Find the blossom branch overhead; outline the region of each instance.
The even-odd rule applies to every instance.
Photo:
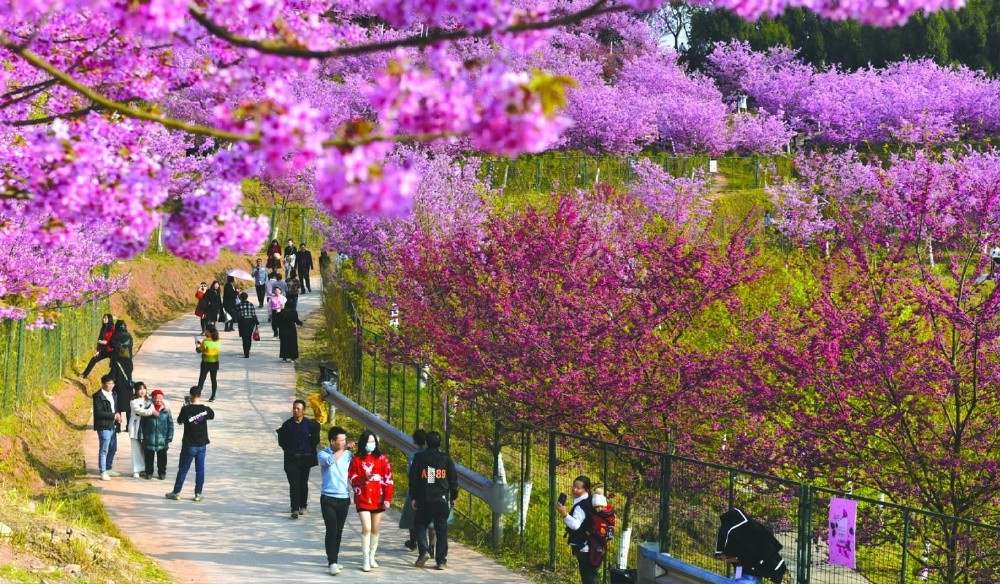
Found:
[[[433,2],[422,0],[240,0],[123,2],[119,0],[0,0],[0,217],[0,235],[15,234],[32,245],[47,245],[112,216],[111,236],[95,236],[114,258],[128,258],[145,248],[158,227],[169,250],[183,257],[206,262],[223,249],[254,251],[268,231],[267,218],[246,216],[241,210],[243,181],[303,177],[317,206],[335,218],[358,214],[389,217],[409,214],[422,177],[412,146],[438,152],[514,156],[587,141],[622,152],[641,148],[650,135],[677,144],[677,151],[708,149],[739,142],[740,148],[773,151],[787,141],[788,128],[774,112],[725,126],[725,108],[702,80],[676,80],[679,116],[664,106],[647,115],[633,107],[613,108],[616,98],[646,95],[658,86],[644,70],[672,76],[680,69],[658,50],[634,12],[658,7],[664,0],[520,0]],[[857,16],[866,22],[891,24],[914,12],[958,6],[954,0],[927,0],[918,4],[866,1],[847,4],[790,1],[767,5],[768,11],[803,4],[824,15]],[[596,36],[597,26],[614,28],[631,43],[620,79],[624,94],[606,85],[597,63],[569,50],[571,35]],[[744,0],[725,0],[713,4],[751,18],[764,13],[765,5]],[[617,122],[641,119],[633,131],[619,132],[594,121],[605,112]],[[604,111],[581,107],[591,95]],[[594,141],[586,128],[603,128],[605,135]],[[721,141],[709,134],[730,133]],[[600,54],[601,44],[586,40]]]

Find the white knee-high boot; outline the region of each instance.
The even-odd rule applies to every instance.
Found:
[[[378,545],[379,538],[379,534],[373,533],[370,537],[370,543],[369,564],[371,568],[378,568],[379,566],[376,561],[375,557]]]
[[[367,572],[371,571],[370,558],[370,546],[371,534],[362,534],[362,552],[363,558],[362,571]]]

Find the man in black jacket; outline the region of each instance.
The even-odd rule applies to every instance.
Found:
[[[735,564],[736,568],[735,583],[744,584],[758,584],[765,578],[777,583],[782,581],[787,568],[779,552],[783,547],[767,528],[737,508],[733,508],[720,516],[720,525],[715,553],[727,563]]]
[[[318,465],[317,449],[320,439],[320,426],[316,421],[304,417],[306,403],[302,399],[297,399],[293,402],[292,417],[286,420],[277,431],[279,444],[284,452],[284,468],[289,484],[291,518],[295,519],[307,513],[308,491],[308,481],[311,468]]]
[[[302,241],[296,256],[296,265],[300,281],[307,292],[311,294],[311,288],[310,273],[313,268],[313,259],[310,251],[306,249],[306,244]]]
[[[454,463],[450,456],[440,451],[441,434],[433,430],[426,435],[427,449],[415,455],[409,473],[409,487],[413,499],[412,506],[415,511],[414,523],[416,528],[419,556],[415,563],[415,567],[421,567],[430,559],[427,532],[428,526],[433,522],[437,538],[435,550],[436,569],[441,570],[445,569],[447,559],[448,545],[447,539],[449,514],[458,496],[457,474]]]
[[[110,373],[101,377],[101,389],[92,395],[93,403],[94,427],[98,434],[99,442],[98,469],[101,480],[108,480],[114,476],[120,476],[119,472],[112,470],[113,462],[117,447],[117,428],[121,420],[121,414],[116,411],[115,378]]]

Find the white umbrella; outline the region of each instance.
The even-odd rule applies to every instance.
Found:
[[[247,271],[240,269],[231,269],[226,272],[227,275],[232,276],[239,279],[248,280],[253,280],[254,278]]]

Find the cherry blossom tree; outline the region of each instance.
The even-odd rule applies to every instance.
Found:
[[[856,71],[842,71],[832,67],[818,72],[799,60],[796,51],[776,47],[764,53],[753,52],[746,43],[733,42],[716,48],[710,57],[711,73],[728,99],[745,94],[757,109],[784,120],[795,130],[822,144],[861,147],[864,143],[919,145],[947,143],[959,140],[979,140],[1000,135],[1000,85],[980,71],[940,66],[928,60],[896,62],[882,69],[868,68]]]
[[[424,355],[434,355],[437,374],[456,382],[460,395],[496,412],[556,429],[573,429],[635,444],[664,447],[669,430],[683,449],[689,449],[709,421],[695,412],[717,412],[726,405],[714,381],[721,365],[701,342],[715,325],[713,310],[737,310],[736,288],[755,278],[743,232],[720,248],[693,216],[687,231],[655,215],[637,199],[601,187],[592,192],[561,194],[551,209],[530,206],[512,213],[492,212],[478,230],[462,229],[443,239],[416,232],[402,258],[396,297],[402,317],[399,334]]]
[[[739,357],[749,364],[742,378],[749,411],[777,420],[778,446],[769,454],[757,452],[761,466],[787,465],[842,486],[847,481],[877,489],[895,499],[946,514],[978,520],[995,521],[995,502],[1000,496],[996,428],[1000,420],[1000,402],[993,388],[1000,379],[1000,329],[997,318],[1000,296],[986,247],[994,245],[1000,225],[1000,161],[995,153],[934,154],[922,151],[886,162],[863,162],[854,155],[843,155],[839,164],[827,163],[825,176],[808,175],[798,193],[811,192],[827,200],[820,227],[831,244],[830,253],[789,257],[803,281],[753,327],[759,344]],[[747,448],[752,451],[753,436],[747,435]],[[950,574],[961,568],[950,564]]]
[[[124,2],[120,0],[0,0],[0,213],[6,219],[0,229],[30,245],[49,246],[74,240],[76,232],[111,223],[110,230],[86,234],[115,258],[129,258],[147,246],[154,229],[161,227],[165,246],[179,257],[207,261],[225,247],[238,252],[254,252],[268,231],[265,218],[249,217],[240,210],[243,180],[281,181],[293,176],[306,182],[318,206],[333,217],[403,215],[411,210],[419,179],[415,161],[396,145],[444,142],[467,151],[507,155],[541,151],[559,144],[571,121],[563,112],[573,80],[551,68],[532,69],[531,61],[553,61],[555,53],[535,58],[563,28],[581,25],[603,47],[600,36],[617,32],[627,45],[617,54],[609,37],[603,66],[616,71],[618,59],[647,59],[632,41],[644,27],[629,15],[659,7],[664,0],[528,0],[429,2],[369,0],[244,0]],[[822,15],[885,25],[902,23],[913,11],[960,7],[961,0],[834,3],[823,0],[805,3]],[[799,3],[711,2],[749,18]],[[669,119],[701,120],[702,109],[682,105]]]

